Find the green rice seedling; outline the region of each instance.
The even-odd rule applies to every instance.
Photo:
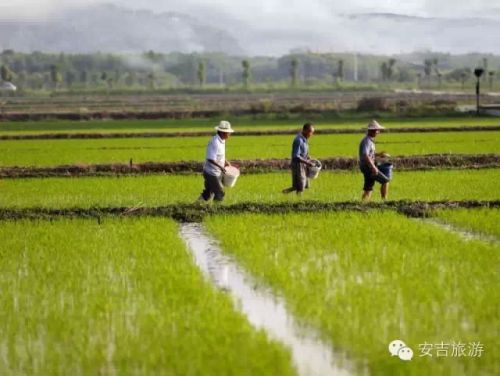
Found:
[[[425,222],[406,218],[393,212],[380,212],[364,213],[351,212],[273,215],[230,215],[209,217],[205,224],[221,243],[222,248],[234,257],[241,265],[287,300],[290,310],[305,322],[318,328],[339,352],[345,351],[362,369],[365,364],[373,375],[498,375],[500,362],[498,328],[499,324],[498,305],[500,298],[498,266],[499,246],[477,240],[467,241],[457,235]],[[414,352],[412,361],[404,361],[388,352],[389,343],[397,339],[404,341]],[[465,353],[452,351],[453,344],[463,344]],[[430,356],[425,353],[431,345]]]
[[[0,375],[95,375],[99,374],[116,375],[282,375],[295,374],[289,351],[280,344],[270,340],[264,332],[253,329],[243,315],[235,311],[231,299],[223,293],[217,291],[203,278],[178,235],[178,226],[169,219],[105,219],[100,223],[88,220],[26,221],[2,222],[0,226],[0,330]]]
[[[73,164],[117,163],[127,163],[131,160],[136,163],[162,161],[203,161],[208,137],[181,137],[179,138],[137,138],[115,139],[73,139],[51,140],[8,140],[0,141],[0,166],[51,166]],[[416,133],[395,133],[382,135],[377,138],[377,147],[379,151],[385,151],[393,155],[413,155],[457,153],[462,154],[486,154],[499,152],[500,132],[494,132]],[[234,136],[227,144],[227,159],[249,159],[290,158],[293,135],[275,135],[273,136]],[[346,157],[356,157],[362,134],[332,134],[315,136],[310,140],[311,155],[318,158],[339,156]]]
[[[201,175],[146,175],[148,176],[24,179],[7,179],[0,182],[0,207],[16,208],[39,207],[54,208],[123,206],[127,207],[146,206],[158,206],[176,203],[193,203],[202,191],[203,181]],[[439,200],[496,200],[500,198],[496,183],[500,178],[500,169],[485,169],[483,170],[448,170],[395,172],[394,179],[391,183],[389,199],[394,200],[420,200],[424,201]],[[307,199],[329,202],[360,200],[363,183],[361,172],[322,172],[319,178],[313,181],[310,188],[299,198],[295,194],[283,195],[280,190],[290,185],[291,175],[286,172],[262,174],[243,174],[234,188],[226,190],[225,204],[244,202],[294,202]],[[381,199],[376,191],[373,196],[374,202]]]
[[[163,119],[159,120],[101,120],[79,121],[51,120],[19,122],[0,122],[0,134],[25,134],[34,133],[39,134],[61,132],[67,133],[90,132],[137,132],[160,131],[210,131],[218,121],[217,119]],[[420,118],[383,118],[379,120],[388,128],[409,127],[447,127],[500,125],[497,118],[455,117]],[[291,119],[255,119],[247,117],[230,117],[229,120],[240,130],[299,129],[305,120],[301,118]],[[363,128],[370,119],[317,119],[313,120],[318,129],[337,128]]]

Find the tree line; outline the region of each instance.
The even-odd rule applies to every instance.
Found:
[[[12,82],[22,89],[35,91],[41,90],[124,89],[144,89],[149,90],[174,88],[237,87],[250,91],[254,86],[280,87],[294,89],[307,86],[314,87],[340,86],[355,82],[375,85],[396,84],[414,84],[420,87],[440,87],[444,85],[452,85],[464,88],[468,84],[473,84],[473,69],[479,65],[485,70],[484,81],[492,88],[499,73],[500,57],[495,55],[483,56],[478,54],[460,55],[439,54],[430,52],[390,56],[340,53],[336,54],[324,54],[308,52],[298,52],[279,57],[237,57],[218,53],[166,54],[150,51],[140,54],[106,54],[102,53],[82,54],[55,54],[39,52],[25,53],[5,49],[0,55],[0,72],[2,80]]]

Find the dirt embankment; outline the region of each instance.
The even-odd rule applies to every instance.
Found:
[[[88,93],[84,94],[56,93],[49,97],[8,97],[0,103],[0,120],[13,121],[31,121],[55,119],[66,120],[117,119],[167,119],[220,117],[244,115],[323,114],[336,114],[346,111],[366,112],[370,113],[389,112],[401,115],[412,115],[436,113],[452,113],[460,103],[474,103],[475,97],[473,93],[398,91],[383,92],[372,90],[361,90],[349,91],[333,89],[325,91],[273,92],[165,93],[111,93],[104,95]],[[482,100],[483,104],[492,104],[497,102],[497,97],[484,94]]]
[[[0,208],[0,220],[39,219],[45,219],[49,220],[61,217],[78,217],[96,219],[99,223],[107,217],[112,216],[158,216],[169,217],[182,222],[200,222],[206,215],[223,214],[254,213],[287,213],[291,212],[348,211],[394,210],[409,217],[431,217],[435,211],[441,209],[470,208],[500,208],[500,200],[490,201],[432,201],[428,202],[420,201],[391,201],[382,203],[334,202],[305,201],[292,203],[253,203],[247,202],[230,205],[175,204],[159,207],[112,207],[78,208],[59,209],[41,208],[13,209]]]
[[[197,173],[202,171],[202,163],[197,161],[182,161],[178,162],[149,162],[145,163],[76,165],[65,165],[50,167],[0,167],[0,178],[30,178],[53,177],[99,176],[122,175],[168,174]],[[442,155],[407,156],[390,158],[396,170],[416,170],[449,169],[492,168],[500,168],[500,154],[470,155],[448,154]],[[242,173],[262,173],[289,169],[290,163],[289,159],[267,159],[265,160],[237,160],[231,162],[240,167]],[[355,170],[358,166],[357,158],[340,157],[320,159],[324,170]]]

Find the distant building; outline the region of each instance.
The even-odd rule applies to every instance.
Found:
[[[12,83],[8,81],[0,81],[0,91],[5,92],[12,92],[17,90],[17,87]]]

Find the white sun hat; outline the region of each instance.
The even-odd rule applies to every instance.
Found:
[[[371,120],[368,125],[367,129],[370,130],[379,130],[384,129],[386,128],[382,126],[375,120]]]
[[[231,126],[230,122],[224,120],[220,122],[218,126],[215,127],[215,130],[226,133],[233,133],[234,131],[231,127]]]

